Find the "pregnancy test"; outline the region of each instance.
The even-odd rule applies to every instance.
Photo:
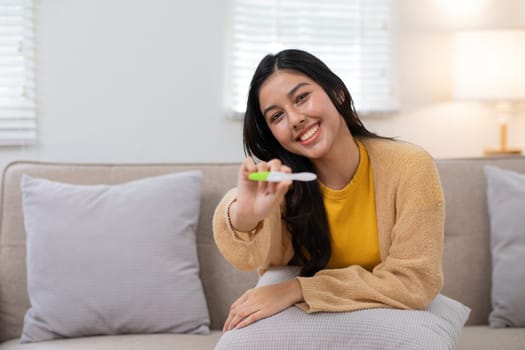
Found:
[[[314,181],[317,177],[316,173],[307,172],[291,173],[287,173],[271,171],[264,172],[256,172],[248,175],[249,180],[258,181],[277,182],[289,180],[302,181]]]

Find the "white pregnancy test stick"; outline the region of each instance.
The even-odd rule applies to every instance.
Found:
[[[315,173],[307,172],[292,173],[288,174],[288,173],[269,171],[264,172],[257,172],[249,174],[248,178],[254,181],[258,181],[277,182],[289,180],[302,181],[312,181],[316,180],[317,176]]]

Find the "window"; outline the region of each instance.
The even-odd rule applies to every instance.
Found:
[[[25,145],[35,143],[36,137],[35,96],[34,35],[34,9],[32,0],[0,0],[0,145],[9,146]]]
[[[322,60],[345,82],[354,100],[357,109],[363,113],[392,111],[399,108],[395,90],[395,71],[393,61],[391,24],[392,20],[391,0],[233,0],[233,16],[230,66],[231,86],[230,107],[237,117],[242,116],[245,108],[250,79],[259,61],[269,52],[275,53],[284,48],[297,48],[311,52]]]

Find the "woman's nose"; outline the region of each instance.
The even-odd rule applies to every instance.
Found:
[[[305,116],[301,113],[295,112],[289,112],[288,115],[289,121],[291,126],[295,129],[302,126],[306,120]]]

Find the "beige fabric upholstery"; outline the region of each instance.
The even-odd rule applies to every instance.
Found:
[[[484,326],[470,326],[464,328],[457,348],[459,350],[478,350],[482,349],[503,350],[520,350],[525,348],[525,328],[503,328],[495,329]]]
[[[0,350],[101,350],[179,350],[202,349],[213,349],[223,332],[218,331],[214,331],[207,335],[176,335],[170,334],[136,335],[106,336],[61,340],[37,343],[19,344],[17,339],[0,344]]]
[[[212,349],[218,338],[231,303],[247,289],[255,285],[257,274],[236,271],[225,261],[216,248],[211,230],[211,218],[216,205],[227,190],[236,184],[238,164],[144,164],[114,165],[104,164],[94,165],[17,162],[5,168],[2,183],[0,222],[0,350],[25,349]],[[211,336],[169,335],[133,335],[89,338],[20,345],[17,340],[1,343],[6,339],[19,337],[25,312],[28,306],[25,265],[25,238],[20,193],[20,178],[22,174],[59,181],[83,184],[107,183],[114,184],[134,179],[199,168],[203,173],[203,195],[197,235],[201,275],[210,314],[211,328],[217,330]],[[486,182],[482,169],[485,163],[525,173],[525,157],[507,157],[502,158],[454,159],[436,161],[445,192],[446,214],[444,266],[445,286],[442,293],[463,303],[473,309],[468,324],[483,326],[465,328],[458,349],[522,349],[525,342],[525,329],[488,329],[486,325],[490,308],[491,265],[486,197]]]
[[[491,271],[491,261],[488,210],[486,198],[486,189],[487,183],[483,170],[483,166],[488,164],[525,173],[525,159],[521,157],[511,157],[507,158],[487,158],[438,160],[438,166],[445,195],[446,206],[444,259],[445,283],[442,293],[463,303],[472,309],[467,325],[487,325],[491,306],[490,301]]]
[[[81,184],[94,184],[98,183],[115,184],[139,178],[199,168],[203,173],[203,195],[197,235],[197,239],[201,276],[209,310],[212,329],[221,329],[228,312],[230,304],[245,290],[254,286],[257,280],[257,274],[236,271],[222,256],[216,248],[211,230],[211,217],[216,206],[226,189],[235,186],[238,166],[225,164],[204,164],[112,165],[91,165],[27,163],[15,163],[8,166],[5,170],[2,184],[0,238],[0,341],[20,336],[24,315],[29,306],[27,292],[25,262],[25,236],[21,206],[20,179],[22,174],[27,174],[33,177],[42,177],[57,181]]]

